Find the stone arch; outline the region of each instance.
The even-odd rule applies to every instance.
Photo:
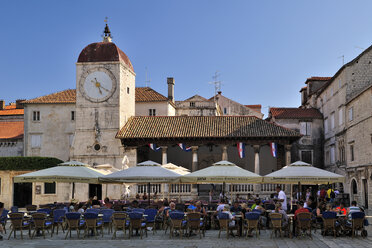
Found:
[[[355,200],[356,195],[358,195],[358,186],[356,178],[352,178],[351,180],[350,187],[350,192],[351,200]]]

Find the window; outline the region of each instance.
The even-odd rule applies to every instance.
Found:
[[[310,136],[311,134],[311,124],[313,123],[309,122],[300,122],[300,133],[303,135]]]
[[[331,124],[330,122],[331,126],[331,130],[333,130],[335,127],[335,113],[333,113],[335,112],[331,113],[330,120]]]
[[[343,113],[342,108],[339,108],[338,113],[339,125],[342,125],[343,123]]]
[[[72,147],[74,139],[74,134],[69,134],[69,146]]]
[[[352,190],[353,194],[358,194],[357,184],[354,178],[352,181]]]
[[[312,151],[301,151],[301,161],[305,162],[306,163],[312,164]]]
[[[350,160],[353,161],[354,161],[354,145],[352,145],[354,144],[350,145]]]
[[[331,146],[330,149],[330,163],[333,164],[335,163],[335,146]]]
[[[328,118],[325,118],[324,123],[324,128],[326,134],[328,131]]]
[[[333,87],[331,87],[330,91],[330,95],[333,96],[334,94]]]
[[[33,111],[33,121],[40,121],[40,111]]]
[[[338,84],[339,90],[341,88],[342,84],[341,80],[339,80]]]
[[[149,109],[149,116],[156,116],[156,109]]]
[[[31,135],[31,148],[40,148],[41,146],[41,135]]]
[[[195,107],[195,102],[190,102],[190,107]]]
[[[54,182],[52,183],[44,183],[44,194],[56,194],[56,183]]]
[[[224,112],[223,110],[224,114],[227,114],[227,109],[228,108],[224,107]]]
[[[330,151],[326,151],[325,157],[325,161],[327,165],[328,164],[330,160]]]
[[[75,119],[75,111],[71,111],[71,120],[74,121]]]
[[[339,160],[341,163],[345,162],[345,150],[344,146],[340,146],[339,149]]]
[[[128,86],[127,88],[127,94],[131,93],[130,92],[130,88]]]
[[[348,114],[349,116],[349,121],[352,121],[353,119],[353,107],[349,108]]]

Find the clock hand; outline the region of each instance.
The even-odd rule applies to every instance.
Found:
[[[102,86],[98,87],[101,88],[107,92],[111,92],[110,91]]]
[[[101,91],[100,87],[97,87],[101,95],[102,95],[102,91]]]

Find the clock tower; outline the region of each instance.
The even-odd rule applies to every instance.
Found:
[[[106,23],[102,42],[93,43],[85,47],[80,54],[76,66],[76,125],[74,141],[70,153],[70,158],[93,165],[104,164],[110,164],[119,169],[122,167],[122,161],[124,153],[119,139],[115,139],[116,134],[129,118],[135,115],[135,75],[132,64],[126,54],[115,45],[112,41],[111,33]]]

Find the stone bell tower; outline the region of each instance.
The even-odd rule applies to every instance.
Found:
[[[116,134],[126,122],[128,118],[135,115],[135,75],[132,64],[126,54],[113,43],[110,30],[106,22],[103,37],[103,41],[90,44],[83,49],[80,54],[76,66],[76,127],[73,145],[70,151],[70,158],[93,165],[104,164],[111,164],[117,168],[121,168],[124,153],[119,139],[115,139]]]

